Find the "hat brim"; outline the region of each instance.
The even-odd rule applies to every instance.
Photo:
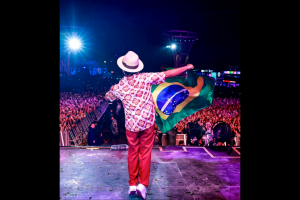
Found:
[[[118,57],[117,64],[119,67],[120,68],[125,71],[128,72],[133,72],[131,73],[136,72],[137,72],[141,71],[144,67],[144,65],[142,61],[140,59],[139,62],[139,66],[135,69],[130,69],[126,67],[122,64],[122,59],[123,61],[124,56],[121,56],[119,59]]]

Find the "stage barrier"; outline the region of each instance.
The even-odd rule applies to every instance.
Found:
[[[187,134],[176,134],[176,144],[174,145],[179,145],[179,141],[182,140],[184,141],[184,145],[187,145],[186,140],[187,142]]]
[[[162,146],[167,146],[168,144],[168,139],[166,134],[164,134],[166,133],[162,134]]]
[[[103,101],[103,102],[100,106],[96,108],[94,112],[90,113],[84,118],[79,121],[72,129],[67,132],[68,131],[60,131],[60,140],[59,145],[62,146],[76,146],[80,145],[87,135],[89,130],[89,127],[94,120],[95,117],[99,120],[102,116],[106,110],[108,106],[108,102],[107,101]]]
[[[241,136],[239,135],[238,134],[235,138],[236,142],[236,146],[240,146],[240,140]]]

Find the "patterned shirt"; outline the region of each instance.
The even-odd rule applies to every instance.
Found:
[[[118,84],[113,85],[110,89],[106,94],[105,97],[111,101],[113,101],[117,98],[122,101],[125,113],[125,128],[130,131],[134,132],[138,132],[146,129],[150,127],[154,124],[155,120],[155,106],[152,95],[151,90],[151,86],[156,84],[160,84],[165,82],[165,76],[164,72],[159,72],[157,73],[145,73],[135,74],[129,77],[124,77],[120,80]]]

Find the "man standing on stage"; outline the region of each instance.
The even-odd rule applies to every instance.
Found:
[[[112,86],[105,96],[105,100],[115,101],[118,97],[122,102],[125,113],[125,121],[126,135],[129,147],[128,152],[129,192],[128,190],[128,195],[137,194],[140,198],[145,199],[149,182],[150,169],[151,153],[154,139],[155,107],[151,91],[151,86],[157,84],[165,83],[165,78],[168,78],[179,75],[187,70],[194,68],[192,64],[182,67],[162,72],[154,73],[138,73],[143,69],[144,65],[136,53],[132,51],[128,51],[127,55],[118,58],[117,63],[122,70],[125,76],[119,81],[119,83]],[[137,181],[140,184],[137,186]]]
[[[114,141],[115,143],[118,136],[118,129],[117,120],[112,117],[111,120],[112,120],[111,127],[112,134],[113,134]]]
[[[95,123],[92,123],[89,128],[88,135],[87,140],[88,138],[88,144],[89,146],[93,146],[96,145],[95,129]]]
[[[116,113],[118,116],[120,109],[121,111],[121,106],[120,102],[117,102]]]

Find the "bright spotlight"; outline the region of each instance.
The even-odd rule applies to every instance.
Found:
[[[176,47],[175,43],[174,45],[173,43],[171,46],[172,49],[175,49]]]
[[[81,47],[81,43],[77,38],[73,38],[69,40],[69,44],[70,48],[75,50]]]

